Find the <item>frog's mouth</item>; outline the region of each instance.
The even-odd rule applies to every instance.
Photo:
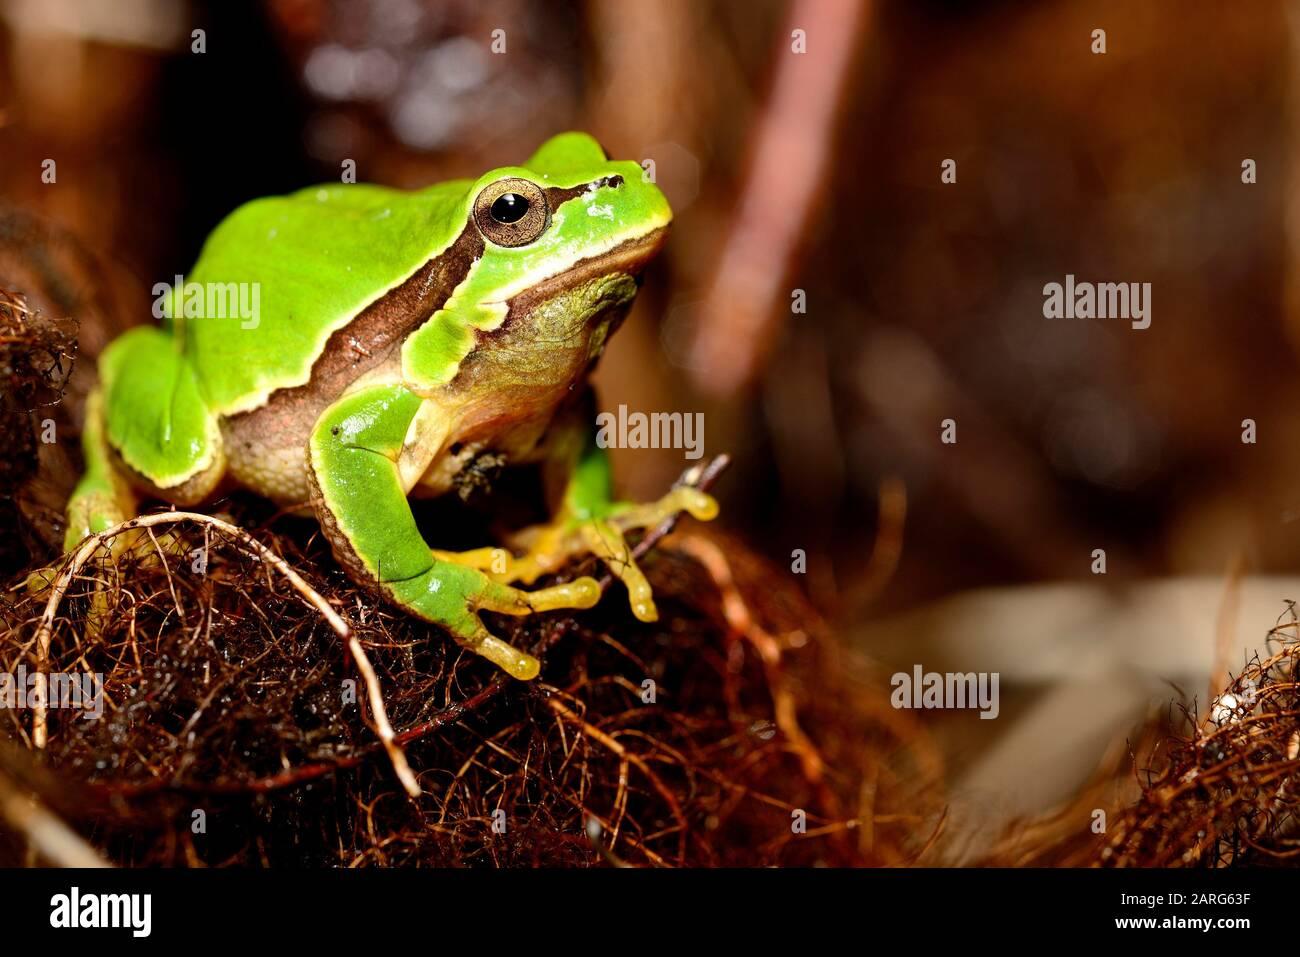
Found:
[[[619,327],[634,300],[642,271],[666,240],[667,225],[629,239],[607,251],[576,262],[568,268],[503,301],[508,309],[504,320],[496,329],[477,332],[477,347],[459,369],[458,378],[481,376],[471,370],[493,364],[501,367],[491,374],[495,381],[527,382],[532,387],[567,388],[594,365],[610,335]]]
[[[503,382],[546,394],[543,398],[524,399],[518,392],[511,401],[520,407],[553,401],[593,367],[608,340],[626,316],[635,297],[642,269],[665,243],[667,225],[629,239],[607,251],[576,262],[568,268],[503,301],[506,306],[505,320],[493,330],[478,330],[476,348],[467,356],[457,374],[457,380],[473,382],[490,378],[498,392],[505,392]]]
[[[513,319],[529,313],[541,303],[558,298],[599,278],[622,273],[639,282],[645,267],[657,254],[665,243],[669,227],[661,226],[641,236],[629,239],[608,251],[579,261],[558,274],[540,282],[507,301],[508,311],[504,325],[509,325]]]

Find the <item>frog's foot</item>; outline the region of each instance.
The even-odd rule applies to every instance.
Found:
[[[65,534],[65,554],[74,551],[87,537],[117,525],[128,518],[125,499],[83,479],[71,497],[67,506],[67,530]],[[90,596],[90,605],[84,622],[88,636],[100,634],[108,622],[111,610],[108,595],[101,579],[96,578]],[[29,595],[36,596],[46,591],[54,585],[62,569],[63,559],[31,572],[21,585]],[[116,560],[127,546],[123,536],[118,536],[107,543],[112,559]]]
[[[524,529],[513,538],[512,543],[527,550],[522,557],[512,560],[505,570],[492,569],[495,578],[502,581],[520,581],[528,585],[544,574],[555,571],[574,558],[589,554],[598,557],[626,587],[632,612],[639,620],[649,622],[658,619],[650,584],[634,559],[625,537],[626,532],[653,528],[671,516],[684,511],[705,522],[718,515],[718,505],[712,497],[698,489],[681,487],[672,490],[656,502],[638,505],[612,503],[601,517],[579,518],[561,516],[555,523]]]
[[[530,680],[539,674],[540,664],[537,658],[495,637],[483,624],[477,614],[482,611],[519,616],[557,609],[583,609],[592,607],[599,600],[601,593],[598,583],[593,578],[583,577],[571,582],[529,592],[514,588],[483,576],[481,588],[469,597],[467,615],[442,623],[459,643],[490,661],[519,680]]]
[[[80,486],[74,492],[67,505],[67,528],[64,541],[65,552],[73,551],[88,535],[97,534],[128,520],[132,516],[122,507],[121,499],[107,490],[89,489],[84,491]]]
[[[540,662],[533,656],[492,635],[479,616],[483,612],[520,616],[558,609],[583,609],[592,607],[602,595],[598,583],[590,577],[581,577],[571,582],[530,591],[513,588],[462,562],[440,559],[435,552],[433,564],[411,578],[382,583],[390,597],[416,614],[442,627],[462,646],[487,659],[517,679],[530,680],[539,674]]]

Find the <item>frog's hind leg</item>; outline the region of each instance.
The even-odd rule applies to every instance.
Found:
[[[207,405],[192,367],[178,350],[172,336],[154,327],[135,327],[113,342],[99,360],[104,397],[103,413],[105,443],[115,454],[114,465],[127,474],[134,487],[153,497],[181,506],[196,505],[210,495],[225,473],[226,457],[218,417]]]
[[[105,439],[101,389],[95,389],[87,398],[82,439],[85,471],[72,493],[66,508],[67,524],[64,539],[64,551],[72,551],[87,535],[96,534],[127,520],[136,514],[136,501],[128,482],[113,466],[111,452]]]
[[[98,387],[87,397],[81,442],[83,448],[84,472],[67,502],[64,552],[72,552],[88,535],[97,534],[128,520],[136,514],[136,499],[126,479],[115,467],[105,435],[102,391]],[[107,619],[110,606],[102,584],[97,582],[91,595],[90,607],[86,622],[88,634],[98,633]],[[28,577],[27,588],[35,593],[54,581],[55,572],[52,567],[39,570]],[[109,552],[115,561],[131,544],[126,535],[118,535],[108,543]]]
[[[205,404],[192,369],[177,350],[174,338],[159,329],[141,326],[128,331],[107,347],[99,359],[100,385],[88,399],[82,439],[86,470],[68,502],[65,550],[71,550],[88,535],[103,531],[136,515],[136,492],[179,505],[194,505],[208,495],[224,472],[224,456],[217,418]],[[116,558],[132,545],[135,532],[115,536],[108,546]]]
[[[599,599],[599,587],[590,577],[529,593],[498,582],[471,565],[439,559],[424,540],[411,513],[400,463],[412,422],[419,416],[423,400],[399,384],[377,384],[339,399],[321,414],[308,442],[308,474],[313,506],[337,559],[359,583],[376,583],[389,598],[413,613],[446,629],[459,643],[486,658],[516,678],[527,680],[536,676],[540,666],[536,658],[492,636],[478,616],[483,611],[519,615],[559,608],[588,608]]]

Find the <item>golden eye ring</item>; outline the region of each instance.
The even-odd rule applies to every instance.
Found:
[[[474,203],[474,217],[477,227],[487,240],[501,247],[518,247],[532,243],[545,231],[550,221],[550,213],[544,191],[529,180],[513,177],[500,180],[485,187],[477,196]]]

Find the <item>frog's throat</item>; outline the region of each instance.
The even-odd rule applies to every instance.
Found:
[[[534,444],[579,381],[587,376],[597,362],[609,338],[626,315],[637,293],[636,276],[664,242],[666,229],[661,227],[626,241],[604,253],[582,260],[560,273],[503,302],[506,318],[492,330],[476,329],[474,346],[461,362],[453,379],[430,396],[445,409],[450,422],[446,440],[466,446],[481,444],[515,455],[537,426]]]

